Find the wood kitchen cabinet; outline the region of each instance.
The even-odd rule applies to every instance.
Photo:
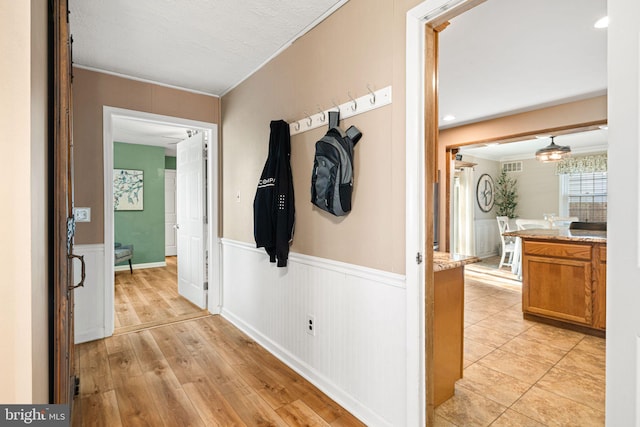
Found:
[[[458,256],[442,252],[434,252],[434,291],[433,342],[434,386],[433,405],[437,406],[454,395],[456,381],[463,376],[463,341],[464,319],[464,265],[479,261],[477,257]]]
[[[581,238],[571,239],[554,239],[549,236],[520,236],[522,240],[523,296],[523,309],[524,317],[533,320],[546,320],[552,323],[569,327],[597,335],[604,335],[606,323],[606,240]]]
[[[463,267],[458,267],[441,271],[435,271],[434,276],[434,367],[434,390],[435,394],[434,405],[438,405],[454,395],[456,381],[463,376],[463,339],[464,317],[464,272]]]

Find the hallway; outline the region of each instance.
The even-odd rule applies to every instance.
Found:
[[[208,316],[201,318],[115,336],[78,345],[76,367],[81,377],[80,394],[75,401],[73,426],[135,426],[140,425],[173,427],[179,425],[202,426],[256,426],[260,425],[289,426],[309,425],[320,426],[363,426],[359,421],[314,386],[286,366],[220,316]]]
[[[209,315],[207,309],[200,309],[178,294],[177,275],[177,257],[169,255],[166,259],[166,267],[134,270],[133,275],[128,270],[116,271],[115,276],[115,334],[119,334],[147,328],[173,322],[186,320]]]

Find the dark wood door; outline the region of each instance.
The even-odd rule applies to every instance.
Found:
[[[54,118],[53,133],[53,264],[53,314],[54,318],[53,333],[53,403],[72,404],[76,385],[76,377],[74,369],[73,293],[73,239],[75,228],[72,212],[73,208],[72,132],[71,57],[71,41],[69,32],[67,0],[51,0],[53,31],[53,114]]]

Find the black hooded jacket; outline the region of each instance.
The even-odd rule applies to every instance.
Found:
[[[289,124],[282,120],[270,122],[269,154],[260,177],[254,201],[254,235],[257,247],[264,247],[270,258],[270,262],[277,262],[277,267],[286,267],[288,257],[289,245],[293,238],[295,215],[294,193],[290,161],[291,148]]]

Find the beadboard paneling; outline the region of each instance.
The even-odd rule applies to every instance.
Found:
[[[406,337],[406,293],[404,276],[291,253],[288,268],[278,268],[269,262],[266,254],[250,245],[223,239],[223,316],[229,320],[369,425],[392,426],[405,425],[406,363],[405,341]],[[315,337],[306,332],[307,314],[315,318]]]
[[[79,255],[84,255],[86,267],[86,278],[84,286],[75,289],[74,319],[75,339],[76,344],[106,337],[105,316],[105,301],[104,244],[88,244],[86,245],[74,245],[74,252]],[[74,264],[74,272],[75,284],[79,283],[81,275],[81,263],[75,259]]]
[[[476,256],[483,258],[498,255],[498,247],[501,243],[500,241],[498,228],[496,218],[491,219],[479,219],[475,220],[475,232],[476,252]]]

